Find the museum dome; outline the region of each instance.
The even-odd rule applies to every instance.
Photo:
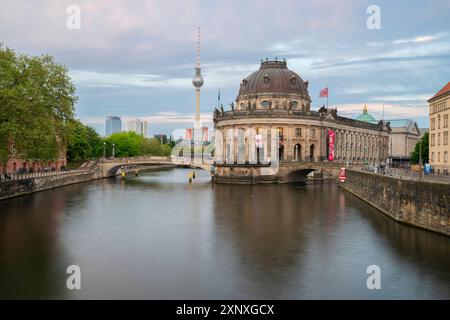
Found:
[[[303,80],[298,74],[288,69],[286,61],[271,60],[261,61],[260,69],[252,73],[241,81],[239,93],[239,97],[250,96],[267,93],[276,94],[297,94],[309,99],[308,88],[308,82]]]
[[[356,120],[362,121],[370,123],[374,123],[375,124],[379,122],[371,115],[368,112],[366,105],[364,105],[363,113],[356,117]]]

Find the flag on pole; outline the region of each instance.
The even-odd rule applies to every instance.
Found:
[[[320,91],[319,97],[321,98],[324,97],[328,97],[328,87],[325,88]]]

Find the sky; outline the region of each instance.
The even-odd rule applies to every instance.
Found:
[[[149,121],[149,135],[160,133],[171,134],[176,129],[191,127],[195,109],[195,93],[192,84],[196,54],[197,27],[201,27],[201,58],[202,72],[205,82],[202,88],[201,115],[205,124],[211,126],[212,112],[217,105],[218,90],[225,109],[236,99],[241,79],[259,68],[260,59],[286,58],[289,68],[308,81],[313,110],[327,103],[325,99],[317,97],[322,88],[329,87],[329,106],[337,107],[339,115],[353,118],[360,114],[365,103],[370,113],[378,119],[390,119],[412,119],[417,121],[420,127],[428,127],[428,99],[450,80],[450,0],[418,1],[375,1],[353,0],[340,1],[326,0],[302,1],[231,0],[217,1],[193,0],[130,0],[1,0],[0,5],[0,41],[6,46],[29,55],[51,54],[58,62],[66,65],[77,88],[76,116],[83,122],[95,128],[100,134],[104,134],[104,122],[107,115],[121,115],[124,121],[139,117]],[[79,28],[68,27],[68,20],[73,23],[74,11],[68,10],[72,4],[80,9]],[[373,21],[374,12],[368,8],[374,5],[379,8],[379,28],[368,27],[367,20]]]

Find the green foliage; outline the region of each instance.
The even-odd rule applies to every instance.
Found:
[[[410,159],[411,164],[419,164],[420,158],[420,146],[421,144],[422,163],[426,163],[429,162],[429,134],[425,133],[422,138],[418,141],[415,147],[415,148],[411,154]]]
[[[117,157],[128,157],[144,155],[163,156],[170,156],[172,148],[170,144],[161,144],[159,140],[154,138],[145,138],[133,132],[121,132],[119,133],[115,133],[108,137],[103,140],[106,142],[106,153],[108,156],[112,155],[112,149],[114,143],[115,155]]]
[[[73,120],[68,124],[68,128],[67,153],[67,158],[68,162],[74,163],[81,163],[91,158],[97,158],[101,156],[103,151],[102,150],[103,143],[102,139],[96,131],[92,128],[88,126],[84,125],[78,120]]]
[[[56,159],[64,147],[67,141],[67,124],[73,119],[74,111],[74,105],[76,101],[75,88],[70,79],[66,67],[56,63],[52,57],[47,55],[35,57],[20,54],[0,44],[0,163],[5,164],[12,155],[14,149],[20,157],[27,159],[39,159],[44,161]]]

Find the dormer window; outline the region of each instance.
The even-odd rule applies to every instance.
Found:
[[[264,80],[263,80],[265,84],[268,84],[270,80],[269,76],[267,75],[268,74],[264,75]]]
[[[294,76],[292,76],[290,80],[291,84],[294,85],[296,84],[297,80],[298,79]]]
[[[242,83],[245,87],[246,86],[248,82],[245,78],[244,80],[243,78]]]

